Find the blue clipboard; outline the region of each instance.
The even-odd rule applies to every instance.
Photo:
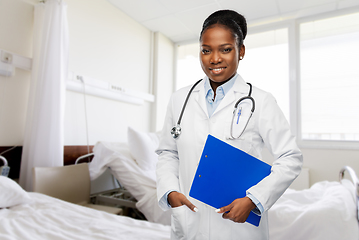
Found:
[[[246,197],[246,190],[255,185],[271,173],[271,166],[256,158],[210,135],[208,135],[202,154],[190,191],[189,195],[194,198],[217,209],[228,205],[238,198]],[[252,225],[259,226],[260,220],[261,217],[251,212],[246,221]]]

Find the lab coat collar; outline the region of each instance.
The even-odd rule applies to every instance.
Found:
[[[219,112],[226,107],[231,104],[233,104],[233,108],[234,106],[235,101],[236,101],[242,97],[248,95],[249,89],[249,87],[240,75],[237,75],[237,78],[232,88],[225,96],[215,111],[212,116]]]
[[[235,93],[241,93],[247,95],[248,95],[249,91],[249,86],[239,74],[238,75],[236,81],[233,86],[232,89],[234,92]]]
[[[207,76],[193,89],[193,93],[199,93],[197,94],[193,94],[196,96],[194,96],[196,101],[199,105],[204,113],[207,117],[208,118],[209,118],[208,113],[205,96],[206,95],[204,85],[205,81],[207,77]]]
[[[237,77],[235,82],[233,86],[225,96],[215,111],[212,116],[230,104],[234,104],[234,100],[235,101],[240,98],[245,96],[248,95],[249,91],[249,87],[244,80],[238,73]],[[196,96],[196,100],[207,117],[209,119],[205,96],[206,94],[204,86],[204,83],[207,77],[207,76],[193,89],[193,93],[197,92]]]

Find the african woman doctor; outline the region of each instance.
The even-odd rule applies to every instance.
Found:
[[[255,100],[256,106],[255,110],[240,138],[234,139],[229,139],[232,117],[233,107],[237,100],[248,95],[249,87],[237,72],[238,66],[245,54],[245,48],[243,41],[247,32],[246,21],[243,16],[234,11],[228,10],[221,10],[212,14],[205,20],[200,37],[200,60],[202,68],[206,76],[193,90],[188,100],[181,123],[182,133],[176,140],[171,136],[171,128],[177,123],[183,104],[191,86],[183,88],[175,92],[171,97],[168,107],[159,147],[157,151],[159,158],[157,165],[157,194],[160,207],[165,210],[171,209],[171,239],[226,239],[264,240],[269,238],[267,211],[279,198],[301,171],[302,161],[302,155],[296,144],[295,139],[285,118],[272,95],[255,87],[252,90],[252,96]],[[232,203],[217,210],[189,196],[190,189],[208,133],[240,149],[257,158],[261,159],[261,151],[264,145],[269,149],[275,159],[272,166],[270,175],[254,186],[247,190],[247,195],[243,198],[235,199]],[[257,227],[245,222],[251,211],[261,215],[261,224]],[[216,189],[206,189],[213,192],[216,196]],[[218,171],[227,171],[219,167]]]

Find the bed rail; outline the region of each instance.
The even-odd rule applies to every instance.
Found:
[[[357,212],[357,218],[359,222],[359,180],[355,172],[352,168],[348,166],[344,166],[340,171],[339,176],[339,181],[341,182],[344,177],[344,173],[347,172],[348,172],[351,179],[354,185],[356,198]]]
[[[0,155],[0,158],[3,162],[4,163],[3,166],[0,167],[0,175],[3,176],[8,177],[10,169],[9,165],[8,167],[8,163],[6,159],[6,158]]]
[[[76,164],[80,163],[78,162],[85,158],[87,158],[95,155],[93,154],[95,153],[88,153],[90,154],[83,155],[77,158],[75,162],[75,164]],[[88,162],[90,162],[89,159]]]
[[[4,165],[4,166],[8,166],[8,162],[7,162],[6,158],[0,155],[0,159],[3,161]]]

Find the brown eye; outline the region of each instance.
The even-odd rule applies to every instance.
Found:
[[[206,49],[202,49],[202,54],[208,54],[210,51]]]
[[[223,50],[224,53],[228,53],[232,51],[232,48],[227,48]]]

